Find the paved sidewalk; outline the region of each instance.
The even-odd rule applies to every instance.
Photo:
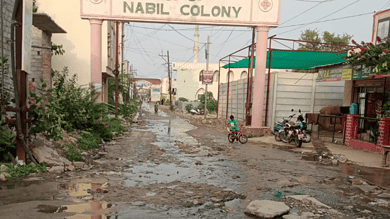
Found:
[[[329,150],[332,155],[340,155],[345,158],[349,161],[358,165],[362,166],[379,168],[390,169],[389,166],[385,168],[381,166],[382,162],[382,154],[374,152],[362,150],[357,149],[346,146],[329,143],[324,143],[324,146]],[[274,146],[288,149],[293,152],[312,153],[316,153],[315,147],[312,142],[308,143],[303,143],[301,148],[296,148],[294,144],[288,144],[281,142],[277,142],[274,138],[274,136],[269,136],[267,137],[258,137],[249,139],[249,143],[256,144],[256,143],[269,144],[270,146]]]

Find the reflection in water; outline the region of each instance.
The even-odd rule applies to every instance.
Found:
[[[171,119],[169,119],[168,133],[169,137],[171,133]]]
[[[102,201],[93,201],[89,202],[71,205],[66,205],[58,207],[62,212],[75,213],[75,215],[67,217],[66,219],[108,219],[110,218],[104,215],[110,214],[108,209],[113,205],[109,203]],[[79,183],[71,182],[63,186],[69,190],[69,196],[71,196],[75,202],[80,202],[83,198],[87,197],[91,197],[92,200],[92,193],[98,191],[98,189],[102,187],[102,184],[96,183]]]

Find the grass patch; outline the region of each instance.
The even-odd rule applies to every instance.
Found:
[[[66,154],[66,158],[71,161],[83,161],[83,157],[82,156],[81,151],[73,147],[75,146],[72,145],[65,145],[66,148],[67,146],[67,150],[65,152]]]
[[[17,178],[22,177],[28,175],[32,173],[36,173],[47,172],[46,165],[47,167],[46,163],[37,164],[31,163],[27,165],[17,166],[16,165],[16,169],[11,163],[0,163],[0,166],[4,164],[8,168],[5,172],[9,173],[11,177],[6,176],[6,178]]]
[[[118,118],[109,118],[107,117],[102,120],[103,123],[109,123],[110,125],[110,131],[113,132],[118,132],[119,134],[123,134],[123,133],[126,129],[122,124],[121,120]]]
[[[99,134],[97,133],[89,133],[86,132],[82,133],[80,138],[77,139],[77,144],[79,149],[84,150],[88,150],[90,149],[99,147],[100,141],[101,143],[101,138]]]

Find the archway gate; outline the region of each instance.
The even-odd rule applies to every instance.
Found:
[[[212,1],[206,0],[178,0],[174,1],[166,0],[139,0],[134,2],[129,0],[80,0],[81,14],[81,18],[89,20],[91,27],[91,82],[99,86],[101,85],[102,63],[102,22],[105,20],[162,23],[205,25],[241,26],[252,27],[256,27],[257,32],[256,57],[256,65],[254,83],[254,95],[252,123],[252,127],[261,129],[262,125],[265,77],[267,50],[268,29],[279,25],[280,11],[281,0],[244,0],[240,1],[232,0],[216,0]]]

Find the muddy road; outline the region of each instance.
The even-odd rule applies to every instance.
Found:
[[[369,170],[347,164],[338,166],[324,165],[314,160],[302,159],[302,154],[273,148],[271,144],[263,145],[249,143],[244,145],[237,143],[230,144],[227,140],[227,133],[219,132],[210,128],[193,126],[185,119],[162,112],[154,113],[152,106],[144,104],[135,119],[140,122],[133,124],[129,133],[112,143],[105,144],[101,150],[101,158],[88,161],[87,166],[78,171],[59,174],[43,173],[18,179],[14,179],[0,184],[0,218],[64,218],[68,219],[97,218],[255,218],[245,213],[245,209],[252,200],[271,200],[286,203],[290,208],[290,213],[283,218],[334,218],[390,218],[389,176],[388,171],[378,175]],[[317,202],[307,199],[287,197],[296,195],[314,198]]]

